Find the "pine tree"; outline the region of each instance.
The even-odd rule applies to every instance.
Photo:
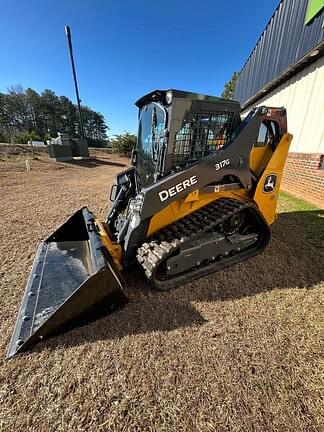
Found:
[[[236,83],[239,77],[239,73],[238,72],[234,72],[230,80],[226,83],[225,83],[223,91],[221,95],[223,98],[228,99],[232,99],[234,98],[234,94]]]
[[[56,137],[58,132],[63,132],[67,133],[72,137],[78,137],[80,136],[77,106],[70,101],[66,96],[57,96],[51,89],[46,89],[40,94],[30,88],[25,91],[20,85],[9,88],[8,94],[0,93],[0,136],[2,141],[25,143],[29,140],[44,140],[50,137]],[[108,126],[102,114],[94,111],[90,107],[81,106],[84,121],[85,137],[91,140],[91,146],[105,146],[106,144]]]

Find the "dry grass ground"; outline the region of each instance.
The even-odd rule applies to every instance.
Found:
[[[112,315],[40,344],[30,353],[0,363],[0,427],[1,431],[239,431],[323,431],[322,357],[323,351],[323,258],[320,254],[323,246],[323,214],[314,208],[285,195],[280,200],[280,215],[273,228],[271,244],[263,254],[246,262],[167,293],[152,293],[134,267],[128,278],[130,303]],[[32,172],[24,172],[24,159],[7,158],[0,163],[1,224],[0,323],[2,360],[9,341],[37,244],[79,207],[86,205],[104,219],[109,185],[125,160],[106,155],[99,160],[77,165],[51,163],[42,157],[31,162]]]

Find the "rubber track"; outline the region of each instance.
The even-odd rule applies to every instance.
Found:
[[[223,198],[207,205],[185,217],[169,225],[156,233],[137,250],[137,259],[143,268],[146,276],[155,288],[162,290],[166,290],[189,281],[247,259],[259,253],[264,249],[268,242],[270,234],[268,226],[259,211],[252,203],[227,198]],[[220,260],[196,267],[182,274],[176,275],[169,278],[161,279],[156,277],[157,270],[162,263],[178,249],[184,246],[187,241],[198,239],[201,234],[207,232],[218,231],[220,225],[233,215],[244,210],[248,210],[253,213],[260,226],[259,233],[260,238],[255,248],[249,250]]]

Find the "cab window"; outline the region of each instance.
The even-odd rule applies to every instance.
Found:
[[[254,147],[261,147],[265,146],[269,144],[272,145],[276,145],[278,141],[278,127],[276,123],[277,122],[265,120],[260,125],[258,137],[254,145]]]

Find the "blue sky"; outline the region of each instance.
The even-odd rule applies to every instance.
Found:
[[[39,91],[49,87],[59,95],[65,95],[75,101],[64,26],[70,25],[72,34],[81,99],[83,103],[104,114],[111,129],[109,135],[127,130],[137,132],[137,114],[134,102],[140,96],[156,88],[174,88],[215,95],[219,95],[233,72],[240,70],[277,5],[278,0],[124,0],[0,0],[1,23],[0,28],[0,91],[4,92],[12,85],[20,84],[25,88],[31,87]]]

